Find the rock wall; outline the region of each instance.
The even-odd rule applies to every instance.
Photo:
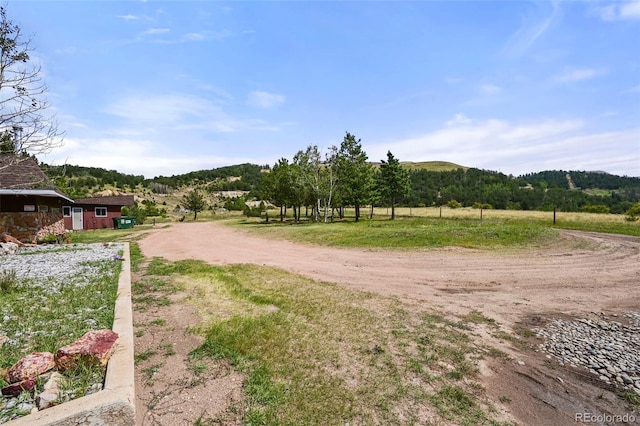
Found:
[[[9,234],[21,241],[30,243],[31,242],[40,240],[50,234],[59,235],[63,235],[65,231],[62,213],[36,212],[22,212],[16,213],[10,212],[0,213],[0,232]]]

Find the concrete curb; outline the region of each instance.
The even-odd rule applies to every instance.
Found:
[[[133,425],[135,421],[134,353],[132,306],[131,297],[131,269],[129,243],[125,243],[122,268],[119,278],[118,291],[115,306],[113,331],[119,334],[115,349],[108,363],[104,387],[102,391],[26,416],[4,423],[8,426],[81,425]]]

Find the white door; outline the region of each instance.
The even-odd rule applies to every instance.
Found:
[[[75,230],[83,230],[83,209],[79,207],[73,207],[72,210],[72,229]]]

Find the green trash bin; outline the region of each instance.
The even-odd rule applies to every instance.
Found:
[[[114,220],[114,228],[119,229],[125,229],[132,228],[135,224],[136,221],[134,216],[122,216],[120,217],[112,219]]]

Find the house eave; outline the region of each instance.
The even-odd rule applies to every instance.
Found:
[[[0,189],[0,195],[12,195],[19,196],[17,195],[30,196],[37,196],[57,198],[61,198],[71,203],[74,203],[74,201],[66,196],[54,190],[40,189]]]

